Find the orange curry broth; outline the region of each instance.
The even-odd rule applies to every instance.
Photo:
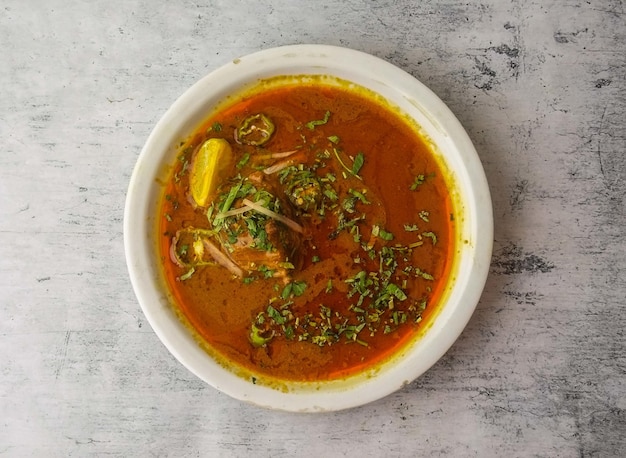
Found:
[[[169,252],[172,236],[182,227],[208,228],[206,209],[194,208],[188,201],[188,174],[181,173],[183,162],[178,160],[164,192],[160,218],[160,247],[167,281],[179,309],[202,339],[226,361],[243,367],[260,376],[293,381],[316,381],[343,378],[369,368],[386,359],[416,337],[430,322],[449,275],[454,239],[452,207],[444,176],[427,144],[401,116],[367,96],[348,89],[318,84],[300,84],[268,89],[239,102],[208,119],[181,148],[189,156],[206,138],[219,137],[229,140],[238,161],[244,155],[234,140],[234,131],[244,117],[261,112],[273,120],[276,130],[264,149],[273,152],[289,151],[299,147],[312,152],[329,147],[328,137],[337,136],[345,153],[351,157],[361,150],[365,159],[360,174],[362,181],[350,176],[343,178],[340,165],[331,156],[324,170],[336,173],[339,188],[367,189],[367,197],[372,204],[361,210],[395,236],[393,243],[407,245],[416,240],[416,232],[405,231],[405,225],[417,225],[421,231],[435,232],[437,240],[435,244],[425,237],[423,245],[413,250],[412,263],[433,276],[435,280],[411,279],[408,283],[409,298],[429,298],[419,323],[410,320],[386,335],[381,327],[372,337],[366,327],[357,337],[367,345],[342,340],[323,346],[307,341],[290,340],[278,334],[265,346],[255,347],[250,342],[251,325],[258,313],[265,310],[271,298],[280,294],[283,284],[279,279],[259,279],[247,284],[218,265],[198,268],[188,280],[179,280],[187,269],[179,267],[170,260]],[[348,299],[345,279],[363,267],[364,252],[353,241],[353,236],[344,231],[334,240],[328,240],[328,232],[337,221],[329,211],[327,217],[318,224],[307,226],[308,221],[298,221],[305,226],[308,239],[299,250],[299,266],[292,275],[295,280],[306,282],[307,288],[302,296],[294,299],[293,311],[301,315],[306,311],[318,316],[320,304],[349,317],[349,306],[356,301],[356,296]],[[308,130],[305,123],[323,119],[326,111],[331,113],[327,123]],[[409,189],[419,174],[428,177],[416,190]],[[371,234],[371,227],[362,227],[362,240],[367,241]],[[231,174],[246,173],[247,168],[239,169],[232,167]],[[420,211],[428,211],[428,223],[419,216]],[[333,291],[325,292],[329,279],[334,283]],[[220,132],[210,129],[217,122],[222,126]],[[178,173],[182,176],[178,182],[172,178]]]

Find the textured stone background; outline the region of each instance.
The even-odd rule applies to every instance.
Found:
[[[372,456],[623,456],[626,451],[626,241],[626,7],[623,1],[453,1],[273,0],[262,2],[236,0],[147,2],[133,1],[3,0],[0,7],[0,456]],[[342,45],[371,53],[402,67],[434,90],[460,118],[479,150],[492,191],[496,226],[493,265],[479,308],[458,342],[427,374],[399,392],[368,406],[334,414],[296,415],[261,410],[230,399],[197,380],[168,353],[144,319],[129,283],[123,254],[122,219],[125,194],[132,168],[145,139],[166,108],[194,81],[231,59],[266,47],[306,42]]]

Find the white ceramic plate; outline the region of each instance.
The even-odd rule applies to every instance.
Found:
[[[325,411],[345,409],[370,402],[388,395],[423,374],[451,347],[468,322],[479,300],[487,275],[491,258],[493,227],[491,199],[482,165],[468,136],[454,115],[434,93],[406,72],[376,57],[350,49],[321,45],[297,45],[264,50],[235,60],[212,72],[186,91],[167,111],[151,133],[139,157],[130,182],[125,209],[124,232],[125,249],[130,277],[139,302],[154,331],[173,355],[193,373],[217,389],[240,400],[271,408],[292,411]],[[426,335],[404,350],[402,355],[383,367],[374,377],[356,378],[348,383],[327,383],[308,387],[295,384],[284,391],[262,386],[240,377],[213,361],[178,320],[164,291],[155,240],[157,208],[161,187],[156,180],[175,159],[178,142],[192,132],[212,111],[218,102],[261,79],[275,75],[326,74],[350,81],[374,91],[415,119],[434,144],[453,177],[460,200],[459,238],[457,263],[456,278],[445,303]]]

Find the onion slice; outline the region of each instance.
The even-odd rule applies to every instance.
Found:
[[[243,199],[243,203],[252,209],[258,212],[266,215],[274,219],[283,223],[290,228],[297,232],[301,233],[305,232],[302,226],[294,221],[286,217],[266,208],[259,204],[251,201],[247,199]]]
[[[270,153],[257,156],[260,159],[279,159],[283,158],[288,157],[300,151],[302,151],[298,149],[294,150],[283,152]]]
[[[241,268],[237,265],[229,258],[215,245],[207,239],[203,239],[202,241],[206,249],[216,262],[226,268],[232,273],[241,279],[243,276],[243,272]]]
[[[266,175],[270,175],[279,171],[293,164],[295,162],[291,159],[288,159],[274,164],[264,169],[263,171]]]
[[[185,267],[181,260],[179,258],[176,252],[177,245],[178,241],[178,237],[174,236],[171,241],[170,245],[169,254],[171,261],[179,267],[183,268],[184,267]]]
[[[244,206],[234,209],[222,213],[218,213],[215,217],[215,219],[222,219],[228,217],[237,215],[252,210],[252,207],[245,205]]]

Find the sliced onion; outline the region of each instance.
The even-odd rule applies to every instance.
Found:
[[[217,263],[221,265],[227,269],[232,273],[238,277],[243,278],[243,272],[241,268],[237,265],[229,258],[215,245],[211,242],[206,239],[203,239],[203,243],[205,247],[209,253]]]
[[[260,159],[278,159],[288,157],[300,151],[302,151],[298,149],[295,150],[287,151],[286,152],[270,153],[257,156]]]
[[[293,164],[293,160],[291,159],[287,159],[289,160],[282,161],[272,165],[264,169],[263,171],[266,175],[270,175],[279,171]]]
[[[252,208],[248,206],[244,205],[244,206],[234,209],[222,213],[218,213],[215,217],[217,219],[222,219],[231,216],[237,215],[252,210]]]
[[[295,149],[294,150],[282,152],[283,153],[274,153],[260,154],[256,156],[255,157],[255,158],[260,159],[282,159],[303,150]]]
[[[296,150],[289,151],[285,152],[277,153],[273,153],[269,156],[272,158],[281,158],[288,157],[302,150]]]
[[[169,250],[169,254],[171,261],[175,264],[180,267],[185,267],[181,260],[179,259],[177,254],[176,251],[178,239],[175,235],[172,239]]]
[[[283,223],[290,228],[297,232],[301,233],[305,232],[302,226],[294,221],[286,217],[266,208],[259,204],[251,201],[247,199],[243,199],[243,203],[256,211],[272,218]]]

